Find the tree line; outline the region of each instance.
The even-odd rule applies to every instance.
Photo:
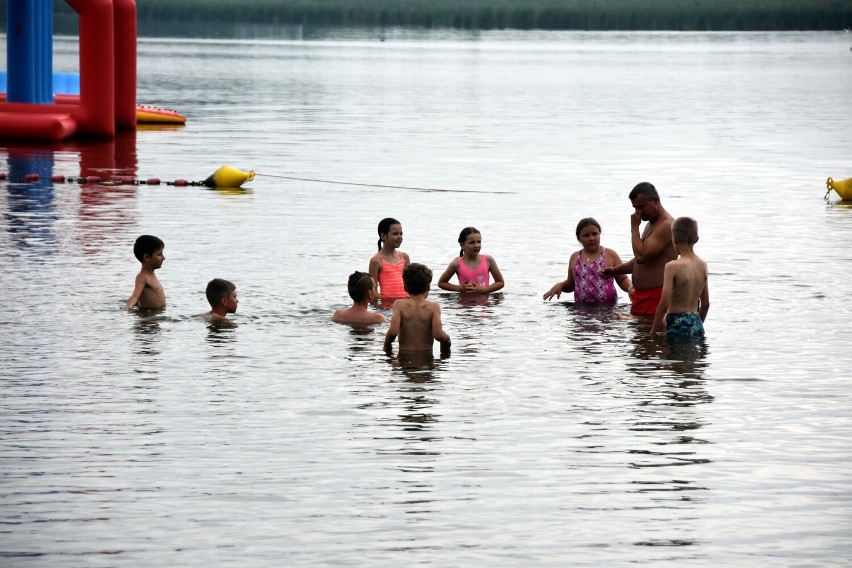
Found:
[[[846,0],[670,0],[136,0],[139,22],[203,22],[285,24],[313,26],[402,26],[490,30],[494,29],[591,30],[765,31],[818,30],[836,30],[852,27],[852,2]],[[54,2],[54,11],[74,14],[65,2]]]

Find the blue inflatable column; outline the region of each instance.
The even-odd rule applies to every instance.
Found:
[[[12,102],[37,103],[52,103],[52,0],[7,0],[7,101]]]

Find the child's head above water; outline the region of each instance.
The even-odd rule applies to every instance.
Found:
[[[378,250],[382,249],[383,240],[382,237],[384,235],[386,239],[391,230],[392,225],[402,225],[399,221],[393,218],[384,218],[379,222],[377,230],[379,236],[378,243]]]
[[[693,219],[689,217],[678,217],[672,224],[672,235],[675,242],[688,245],[694,245],[698,240],[698,229],[697,222]]]
[[[404,268],[402,275],[405,291],[410,295],[417,295],[428,291],[432,278],[432,271],[424,265],[419,263],[411,263]]]
[[[231,282],[225,279],[215,278],[209,282],[206,288],[206,296],[211,308],[215,308],[221,304],[222,300],[230,297],[232,293],[236,290],[236,286]]]
[[[576,236],[579,241],[580,235],[583,229],[591,225],[596,227],[600,233],[602,230],[600,224],[593,218],[589,217],[580,220],[577,226],[576,231]]]
[[[348,292],[353,301],[360,302],[365,299],[374,286],[373,278],[370,274],[358,271],[354,271],[350,276],[348,282]]]
[[[479,230],[474,227],[470,226],[464,228],[460,233],[458,239],[458,243],[462,246],[459,257],[464,255],[464,251],[463,246],[466,241],[471,234],[481,234]]]
[[[134,244],[133,251],[136,258],[141,262],[143,262],[144,255],[153,255],[155,252],[164,248],[164,242],[156,236],[148,235],[141,235],[136,240]]]

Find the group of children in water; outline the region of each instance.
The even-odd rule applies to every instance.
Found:
[[[644,312],[632,309],[632,313],[654,315],[651,333],[664,330],[669,337],[701,337],[709,303],[706,263],[694,253],[693,246],[698,240],[697,223],[688,216],[672,220],[663,247],[672,246],[674,259],[662,258],[663,286],[642,289],[647,298],[642,299],[628,275],[634,272],[638,258],[623,264],[617,252],[601,245],[601,226],[594,218],[584,218],[577,225],[576,236],[583,248],[570,256],[567,279],[556,283],[542,296],[546,301],[564,292],[573,292],[576,303],[613,304],[617,301],[616,284],[630,296],[634,308],[646,304]],[[347,287],[353,306],[333,312],[332,321],[352,325],[370,325],[387,322],[385,315],[369,310],[370,303],[392,304],[391,321],[385,337],[385,349],[389,351],[398,337],[400,352],[431,352],[434,341],[438,341],[443,352],[450,347],[451,339],[443,330],[439,303],[427,299],[431,286],[432,272],[426,265],[411,262],[408,254],[399,250],[403,240],[402,224],[394,218],[384,218],[378,225],[378,252],[370,259],[368,272],[355,271],[349,278]],[[504,288],[504,278],[494,258],[481,253],[482,235],[475,227],[465,227],[459,235],[460,255],[451,262],[437,281],[441,289],[468,294],[486,295]],[[154,272],[162,266],[164,243],[156,237],[145,235],[138,237],[133,252],[142,265],[133,293],[127,303],[127,307],[157,308],[166,305],[163,289]],[[216,278],[207,283],[206,295],[212,311],[207,316],[212,320],[222,320],[237,310],[238,300],[235,286],[229,281]],[[645,216],[645,209],[654,205],[640,198],[650,194],[656,200],[657,210],[671,218],[659,204],[659,198],[652,184],[642,183],[650,187],[651,192],[631,197],[635,211],[632,219],[635,240],[638,236],[638,225],[641,220],[656,220]],[[638,242],[643,243],[649,239],[651,223]]]

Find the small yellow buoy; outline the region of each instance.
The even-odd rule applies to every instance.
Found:
[[[253,169],[246,172],[237,169],[227,165],[223,165],[215,172],[210,176],[204,180],[204,185],[208,187],[231,188],[239,188],[244,182],[253,180],[255,175]]]
[[[826,183],[828,191],[834,189],[842,200],[852,200],[852,178],[836,181],[829,177]]]

